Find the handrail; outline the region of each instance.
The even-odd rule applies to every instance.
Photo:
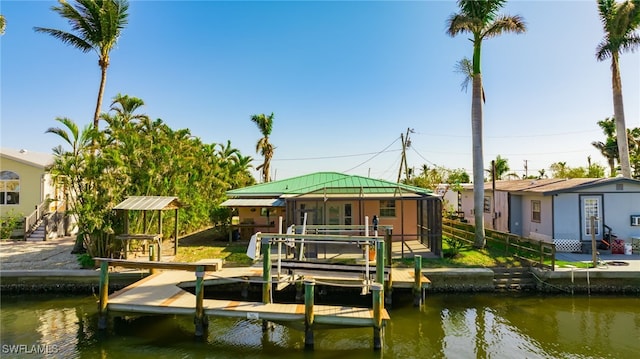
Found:
[[[63,208],[66,204],[65,200],[60,201],[56,201],[59,203],[56,207],[54,211],[48,211],[48,204],[52,201],[49,199],[45,199],[41,204],[37,205],[35,209],[32,213],[25,217],[24,224],[24,240],[26,240],[37,228],[38,223],[42,220],[45,221],[45,233],[44,237],[45,241],[48,235],[47,230],[49,220]]]
[[[45,199],[43,202],[35,206],[35,210],[27,216],[25,216],[24,225],[24,240],[26,241],[29,236],[35,229],[36,224],[42,219],[43,219],[45,214],[48,213],[47,208],[48,199]]]

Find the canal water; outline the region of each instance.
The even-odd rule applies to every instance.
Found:
[[[413,307],[410,300],[403,302],[396,298],[390,313],[392,319],[385,329],[384,348],[377,353],[372,350],[372,329],[336,329],[316,331],[314,352],[304,351],[304,336],[301,331],[279,325],[263,334],[260,321],[211,317],[206,338],[197,341],[193,336],[193,318],[166,316],[115,319],[107,332],[97,331],[96,297],[34,295],[1,295],[0,358],[7,358],[221,358],[247,359],[258,358],[472,358],[603,358],[622,359],[640,358],[640,299],[636,296],[561,296],[482,293],[478,294],[429,294],[422,309]]]

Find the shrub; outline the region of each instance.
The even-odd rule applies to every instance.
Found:
[[[464,247],[465,243],[462,239],[456,238],[447,237],[443,237],[444,241],[446,242],[448,246],[448,250],[445,252],[450,255],[448,256],[454,257],[460,253],[460,250]]]
[[[90,254],[86,253],[77,256],[77,260],[81,267],[84,268],[95,268],[95,262],[93,258]]]
[[[4,217],[0,218],[0,239],[6,239],[10,238],[13,231],[21,220],[21,216],[15,214],[11,209]]]

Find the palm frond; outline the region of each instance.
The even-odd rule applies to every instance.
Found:
[[[489,24],[487,28],[483,32],[483,38],[488,38],[495,37],[502,34],[507,33],[514,33],[518,34],[526,32],[526,24],[521,16],[517,15],[513,16],[503,15],[497,19],[493,22]]]
[[[455,72],[462,74],[465,77],[461,83],[461,90],[467,91],[470,80],[472,80],[473,76],[473,65],[471,60],[465,57],[456,63],[455,68]]]

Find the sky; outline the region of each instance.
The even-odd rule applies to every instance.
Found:
[[[402,150],[400,137],[410,129],[410,146],[406,152],[408,166],[419,173],[423,164],[471,171],[471,86],[466,92],[460,87],[464,76],[455,71],[455,64],[464,57],[472,57],[472,46],[467,33],[452,38],[446,34],[446,19],[458,10],[456,1],[154,1],[130,0],[129,23],[112,51],[102,111],[107,111],[112,98],[119,93],[140,98],[146,103],[140,111],[155,119],[160,118],[174,130],[185,128],[206,143],[227,143],[254,158],[254,168],[263,160],[254,150],[261,135],[250,116],[274,113],[272,179],[282,179],[319,171],[333,171],[395,181],[398,175]],[[587,166],[588,158],[606,167],[606,160],[590,143],[606,139],[597,122],[613,115],[610,60],[598,62],[594,50],[604,36],[595,1],[511,1],[502,9],[503,14],[522,16],[527,24],[526,34],[506,34],[483,41],[481,65],[486,99],[484,110],[484,167],[499,155],[507,160],[512,173],[534,175],[556,162],[566,162],[570,167]],[[59,126],[56,117],[68,117],[82,126],[91,124],[100,78],[96,52],[84,53],[32,28],[36,26],[71,31],[67,22],[51,10],[56,1],[2,0],[0,10],[7,20],[6,33],[0,37],[0,146],[48,153],[63,142],[46,129]],[[627,128],[640,127],[640,53],[622,53],[621,70]]]

